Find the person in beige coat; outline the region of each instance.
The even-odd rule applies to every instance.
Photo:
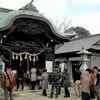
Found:
[[[88,68],[88,70],[87,68],[85,72],[82,72],[81,77],[81,81],[80,88],[82,96],[82,100],[90,100],[90,88],[92,80],[91,75],[91,69]]]

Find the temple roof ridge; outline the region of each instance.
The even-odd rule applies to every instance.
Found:
[[[21,8],[18,10],[25,10],[30,11],[39,12],[36,7],[32,4],[34,0],[30,0],[32,1]]]

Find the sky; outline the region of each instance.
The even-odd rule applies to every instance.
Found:
[[[34,0],[33,5],[35,5],[35,6],[39,11],[41,13],[49,19],[55,22],[55,24],[58,23],[63,23],[61,22],[70,23],[70,27],[72,26],[74,27],[79,26],[84,28],[90,31],[91,34],[95,34],[100,33],[100,20],[99,22],[100,16],[100,0]],[[0,7],[8,8],[10,9],[14,9],[16,10],[24,6],[30,2],[32,0],[0,0]]]

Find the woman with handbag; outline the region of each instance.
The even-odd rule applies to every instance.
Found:
[[[2,78],[2,84],[1,85],[4,90],[4,92],[5,100],[8,100],[8,93],[10,97],[10,100],[13,100],[13,94],[12,94],[14,86],[15,86],[15,73],[11,71],[11,67],[9,66],[5,72],[3,73]]]
[[[91,76],[91,69],[89,68],[87,68],[86,71],[82,72],[81,77],[81,81],[80,88],[82,96],[82,100],[90,100],[90,86],[92,81]]]

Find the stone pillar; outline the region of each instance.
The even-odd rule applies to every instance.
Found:
[[[83,72],[88,68],[87,62],[88,64],[89,60],[87,56],[92,53],[90,51],[89,53],[86,49],[85,50],[83,46],[82,49],[80,52],[77,53],[81,55],[81,60],[82,64],[80,68],[80,71]]]

